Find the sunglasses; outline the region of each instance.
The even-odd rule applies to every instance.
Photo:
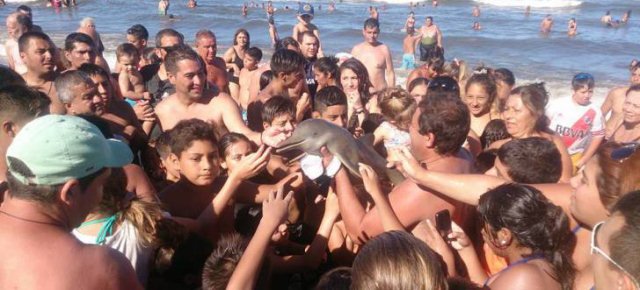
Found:
[[[634,143],[636,142],[632,143],[629,143],[625,144],[620,147],[613,150],[612,151],[610,155],[611,159],[621,162],[623,162],[632,155],[634,154],[640,145],[640,143]]]
[[[597,233],[600,228],[604,223],[604,221],[595,225],[592,232],[591,237],[591,243],[590,247],[592,255],[596,253],[601,255],[625,274],[631,279],[636,288],[636,289],[640,289],[640,285],[634,276],[632,275],[619,264],[616,262],[597,245]]]
[[[435,78],[429,82],[427,88],[428,86],[428,90],[441,90],[449,92],[455,91],[459,91],[459,87],[457,82],[453,79],[449,78]]]

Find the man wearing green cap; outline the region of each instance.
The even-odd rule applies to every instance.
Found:
[[[72,116],[49,115],[32,120],[20,130],[7,150],[7,175],[8,191],[0,208],[0,264],[0,285],[7,289],[140,289],[136,276],[128,260],[120,253],[110,248],[83,244],[70,234],[71,230],[80,224],[101,199],[104,184],[110,173],[110,168],[121,167],[132,161],[132,154],[127,145],[118,141],[105,139],[96,127],[83,119]]]

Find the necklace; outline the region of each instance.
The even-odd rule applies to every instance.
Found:
[[[67,227],[58,223],[47,222],[37,221],[20,217],[17,216],[6,212],[1,210],[0,209],[0,213],[4,214],[12,218],[26,222],[41,224],[64,228],[66,229]]]

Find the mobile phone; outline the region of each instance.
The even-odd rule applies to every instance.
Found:
[[[446,241],[447,240],[447,236],[452,232],[451,219],[450,213],[449,210],[444,210],[440,211],[435,214],[436,226],[436,228],[440,234],[445,240]]]

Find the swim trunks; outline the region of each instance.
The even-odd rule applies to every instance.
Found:
[[[406,70],[411,69],[415,69],[415,56],[414,54],[410,54],[406,53],[408,54],[403,54],[402,60],[402,64],[401,69],[405,69]]]

